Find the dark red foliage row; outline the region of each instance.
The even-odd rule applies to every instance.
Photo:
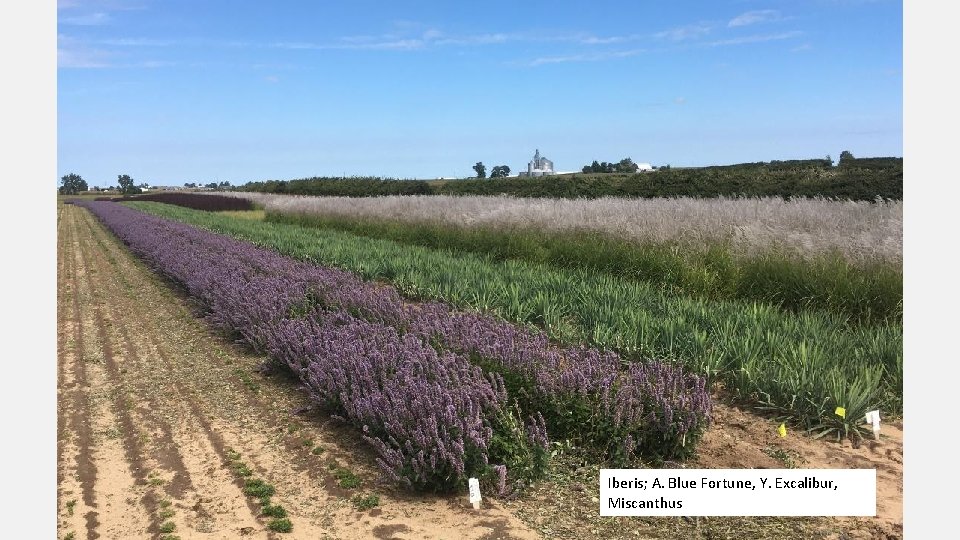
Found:
[[[118,202],[129,200],[159,202],[204,211],[234,211],[253,210],[254,206],[249,200],[240,198],[214,194],[184,193],[169,192],[167,193],[153,193],[121,198],[97,198],[96,201],[107,200]]]

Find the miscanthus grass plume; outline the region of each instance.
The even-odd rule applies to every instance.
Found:
[[[462,196],[392,196],[365,198],[300,196],[251,193],[231,193],[264,206],[267,211],[317,214],[342,217],[442,223],[456,226],[481,227],[531,228],[558,232],[582,230],[594,231],[637,242],[666,243],[677,242],[694,249],[705,244],[728,243],[741,255],[757,254],[772,249],[782,249],[806,258],[834,252],[841,254],[852,262],[885,262],[898,265],[902,262],[902,201],[839,201],[822,199],[738,198],[676,198],[634,199],[604,198],[591,200],[569,199],[529,199],[508,197]]]

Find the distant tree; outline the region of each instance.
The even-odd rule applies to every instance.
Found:
[[[510,167],[505,165],[499,166],[494,166],[490,174],[490,178],[498,178],[505,177],[509,176],[510,172]]]
[[[83,180],[81,176],[74,173],[70,173],[61,177],[61,186],[59,189],[60,193],[66,195],[73,195],[83,191],[88,191],[88,186],[85,180]]]
[[[831,166],[833,165],[833,161],[831,156],[828,153],[825,158],[825,162],[827,163],[827,166]]]
[[[616,172],[625,173],[636,173],[639,167],[636,163],[634,163],[630,157],[621,160],[615,167]]]
[[[188,182],[190,183],[184,183],[184,187],[187,188],[196,188],[197,186],[197,184],[193,182]]]
[[[852,153],[846,150],[843,150],[840,155],[838,165],[842,165],[849,164],[855,159]]]
[[[219,187],[223,188],[230,187],[231,185],[229,181],[223,181],[219,183]]]
[[[218,188],[218,184],[216,182],[213,182],[206,184],[204,187],[212,189],[216,189]]]
[[[128,175],[124,174],[125,175],[118,175],[118,182],[120,193],[125,195],[132,194],[136,194],[141,193],[141,189],[134,184],[134,180]]]
[[[588,173],[611,173],[615,172],[626,173],[632,173],[637,172],[639,166],[633,162],[631,158],[626,158],[617,163],[599,162],[594,160],[591,165],[584,166],[581,172]]]
[[[481,179],[486,177],[486,167],[482,162],[478,162],[473,166],[473,170],[477,173],[476,177]]]

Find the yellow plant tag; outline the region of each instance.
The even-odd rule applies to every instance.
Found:
[[[785,438],[787,433],[786,429],[785,424],[782,423],[778,428],[777,431],[779,435],[781,438]]]
[[[837,407],[834,413],[842,418],[845,418],[845,408],[841,407]]]

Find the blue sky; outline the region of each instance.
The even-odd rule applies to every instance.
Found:
[[[843,149],[859,156],[903,156],[903,22],[901,1],[867,0],[648,2],[595,0],[588,2],[286,2],[143,0],[62,0],[58,3],[57,138],[58,176],[76,171],[92,185],[114,185],[118,174],[129,174],[138,182],[165,185],[217,181],[241,182],[323,175],[370,175],[415,178],[471,176],[474,162],[523,169],[537,147],[563,171],[578,170],[593,160],[614,161],[627,157],[656,165],[691,166],[832,156],[836,160]]]

